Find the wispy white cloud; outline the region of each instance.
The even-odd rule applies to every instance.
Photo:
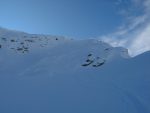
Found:
[[[141,7],[142,13],[139,15],[128,15],[127,18],[127,22],[125,22],[125,24],[119,27],[117,31],[113,33],[106,36],[103,36],[99,38],[102,39],[102,40],[109,43],[113,46],[121,46],[129,49],[129,53],[131,56],[135,56],[144,52],[150,50],[150,12],[150,0],[131,0],[134,6],[137,6],[137,8]]]
[[[143,27],[142,31],[139,31],[134,38],[131,43],[131,45],[130,43],[127,47],[129,48],[131,54],[133,55],[137,55],[149,50],[150,50],[150,24],[148,24],[144,29]]]

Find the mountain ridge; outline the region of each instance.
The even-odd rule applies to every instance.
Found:
[[[127,49],[119,47],[112,47],[108,44],[94,39],[80,40],[73,40],[62,37],[43,35],[35,35],[23,33],[16,34],[14,32],[9,34],[7,30],[2,36],[0,31],[0,84],[1,93],[0,94],[0,112],[5,113],[10,113],[14,112],[17,113],[51,113],[101,113],[149,113],[150,111],[149,104],[150,106],[150,93],[149,89],[150,85],[150,73],[149,69],[150,65],[150,52],[147,52],[141,55],[134,57],[129,57]]]

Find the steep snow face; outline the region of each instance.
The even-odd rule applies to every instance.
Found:
[[[99,67],[117,58],[127,58],[129,57],[126,49],[122,48],[114,48],[107,44],[103,42],[91,39],[87,40],[75,40],[67,39],[63,37],[50,36],[42,35],[34,35],[15,31],[11,31],[3,29],[4,30],[0,30],[0,50],[2,54],[0,55],[1,61],[0,59],[1,71],[4,73],[18,75],[18,74],[25,75],[45,75],[53,75],[57,73],[65,73],[69,71],[71,72],[79,70],[85,68],[94,68]],[[70,69],[68,70],[65,69]]]
[[[0,96],[0,112],[5,113],[15,112],[16,113],[80,113],[150,113],[150,93],[149,89],[150,85],[150,73],[149,69],[150,65],[150,53],[148,52],[134,58],[130,58],[126,49],[118,47],[114,48],[103,42],[91,39],[85,40],[72,40],[61,37],[42,35],[35,35],[14,31],[12,31],[0,28],[0,87],[1,91]]]

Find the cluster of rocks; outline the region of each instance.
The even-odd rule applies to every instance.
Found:
[[[94,55],[90,53],[91,54],[88,54],[87,58],[84,64],[81,65],[85,67],[87,66],[98,67],[103,65],[104,63],[105,65],[106,60],[103,58],[98,57],[100,56],[94,57]]]

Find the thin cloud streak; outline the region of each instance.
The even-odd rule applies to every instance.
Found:
[[[100,37],[100,39],[106,42],[111,44],[111,45],[115,47],[120,46],[127,48],[129,50],[129,54],[132,56],[135,56],[142,53],[147,51],[150,50],[150,13],[149,15],[150,9],[150,0],[133,0],[131,1],[135,4],[132,5],[137,5],[135,6],[141,5],[142,8],[143,6],[143,14],[141,15],[131,17],[133,16],[131,16],[127,17],[128,23],[125,23],[125,25],[120,26],[117,31],[113,33],[106,36],[104,36]]]

